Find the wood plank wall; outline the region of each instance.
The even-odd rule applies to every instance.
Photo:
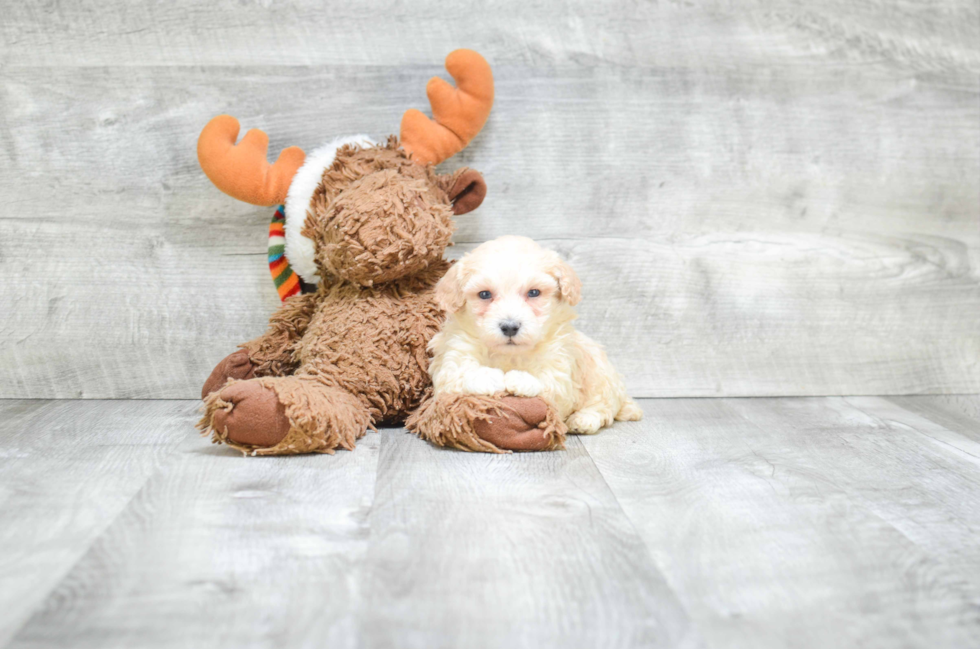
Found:
[[[790,0],[779,2],[499,2],[283,2],[179,1],[151,4],[107,0],[69,3],[4,2],[0,44],[0,397],[194,398],[211,367],[237,344],[260,333],[277,300],[264,263],[267,210],[238,203],[213,189],[196,165],[195,137],[211,115],[226,111],[269,133],[274,148],[315,145],[341,133],[393,133],[405,108],[425,107],[424,84],[456,46],[478,49],[492,62],[497,80],[497,103],[486,130],[447,169],[466,163],[484,172],[491,192],[482,208],[460,219],[454,254],[506,232],[535,237],[565,253],[585,281],[580,328],[605,343],[636,397],[951,393],[980,391],[980,8],[974,0],[904,3],[858,0]]]

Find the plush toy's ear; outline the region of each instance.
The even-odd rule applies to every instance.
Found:
[[[466,302],[463,290],[467,276],[465,260],[461,260],[454,263],[447,272],[438,282],[435,287],[435,296],[438,303],[447,313],[454,313],[463,307]]]
[[[556,252],[551,251],[552,259],[552,263],[548,271],[551,276],[556,280],[561,298],[567,301],[570,305],[574,306],[580,301],[582,285],[578,276],[568,263],[563,260]]]
[[[453,206],[453,210],[456,215],[466,214],[481,205],[487,193],[487,186],[481,174],[473,169],[462,168],[454,173],[449,179],[451,184],[447,191]]]
[[[440,163],[462,150],[479,132],[489,116],[494,98],[494,83],[490,66],[482,56],[471,50],[461,49],[448,54],[445,63],[446,69],[457,82],[457,88],[437,76],[429,80],[426,89],[432,109],[434,121],[415,109],[410,109],[404,114],[401,125],[401,143],[413,160],[423,165]]]

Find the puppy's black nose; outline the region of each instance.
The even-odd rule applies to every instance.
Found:
[[[512,320],[505,320],[499,324],[500,329],[504,335],[508,337],[512,337],[516,335],[520,329],[521,325],[520,323]]]

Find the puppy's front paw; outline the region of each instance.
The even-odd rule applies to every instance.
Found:
[[[569,433],[578,434],[595,434],[602,428],[605,423],[601,414],[592,411],[582,410],[574,413],[567,418],[566,423]]]
[[[505,391],[513,395],[521,397],[535,397],[539,395],[543,389],[541,381],[534,376],[526,372],[517,370],[510,370],[504,376]]]
[[[505,376],[503,371],[497,368],[481,367],[467,373],[463,385],[464,391],[469,394],[480,395],[491,395],[505,391]]]

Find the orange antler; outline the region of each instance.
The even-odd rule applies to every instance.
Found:
[[[234,145],[240,130],[238,120],[229,115],[219,115],[211,120],[203,129],[198,140],[198,157],[201,168],[216,187],[232,197],[252,204],[268,206],[278,205],[284,201],[293,176],[305,160],[305,154],[299,147],[290,147],[283,150],[275,164],[270,165],[267,159],[268,137],[262,130],[250,129],[239,143]]]
[[[457,84],[456,88],[437,76],[429,80],[426,89],[435,121],[431,120],[418,110],[412,109],[405,112],[401,124],[401,143],[415,161],[425,164],[437,164],[460,152],[479,133],[490,113],[494,96],[493,76],[489,65],[482,56],[471,50],[461,49],[448,54],[444,65]]]

